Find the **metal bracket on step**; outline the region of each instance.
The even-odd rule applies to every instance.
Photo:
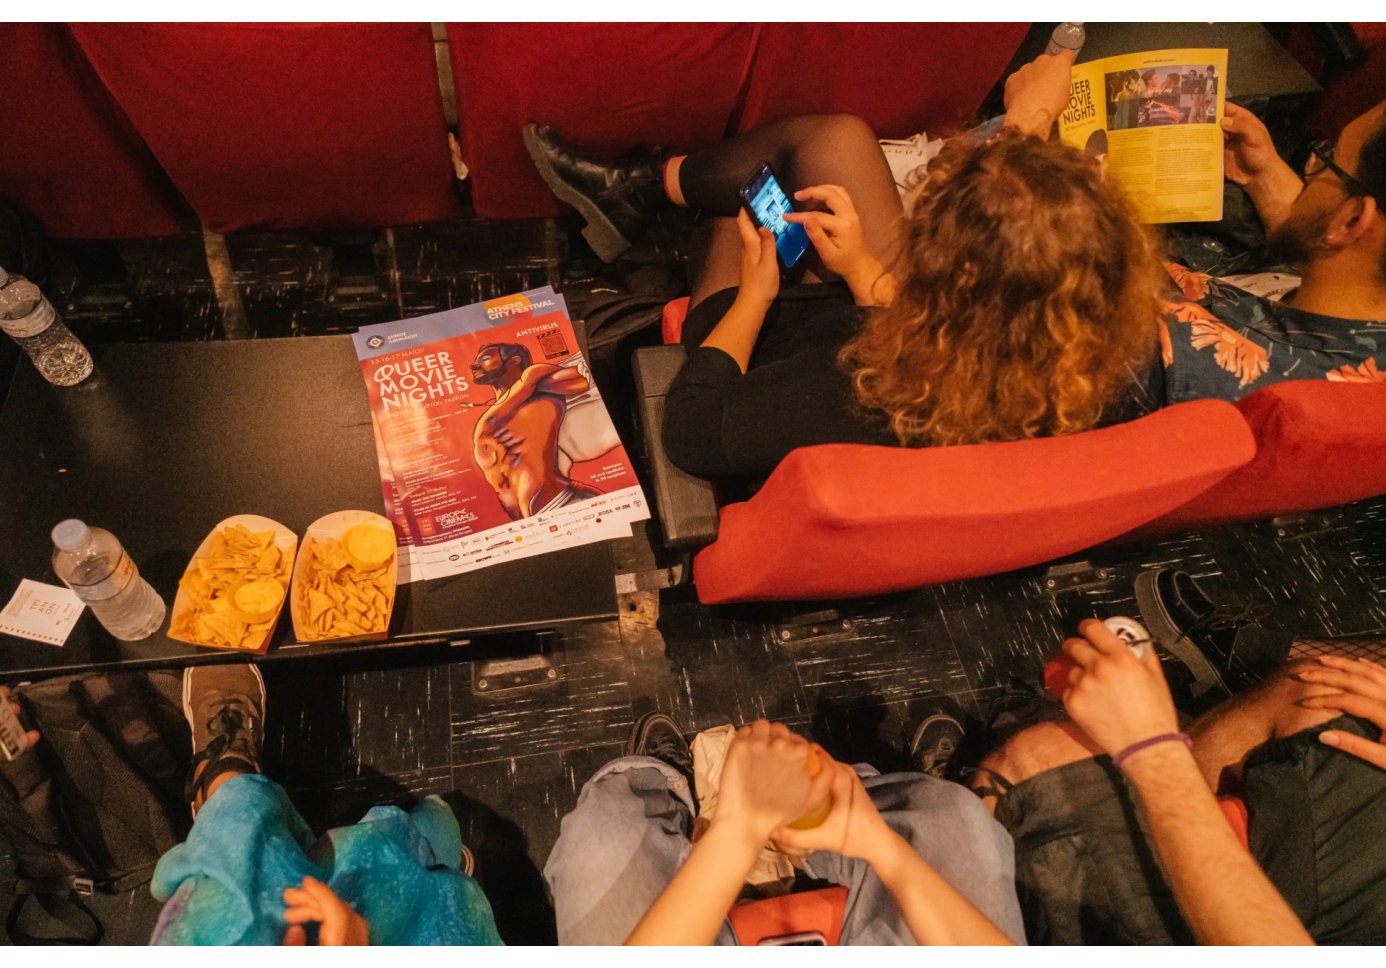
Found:
[[[532,655],[518,659],[498,660],[478,662],[473,666],[473,691],[477,694],[488,694],[554,683],[559,680],[559,672],[548,659],[541,655]]]
[[[774,628],[775,639],[781,644],[835,635],[840,635],[852,632],[855,626],[854,620],[844,616],[837,610],[827,610],[821,612],[807,613],[777,624]]]
[[[1112,579],[1114,573],[1111,569],[1095,567],[1091,562],[1085,560],[1048,567],[1040,580],[1044,589],[1049,594],[1093,588],[1103,586]]]
[[[683,585],[687,578],[688,570],[682,562],[668,568],[621,574],[614,577],[617,595],[626,595],[641,591],[651,591]]]
[[[1282,515],[1271,520],[1270,525],[1274,530],[1278,542],[1296,541],[1315,535],[1326,533],[1332,530],[1338,522],[1340,515],[1336,510],[1327,512],[1310,512]]]

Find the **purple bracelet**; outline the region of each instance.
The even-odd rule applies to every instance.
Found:
[[[1167,742],[1175,741],[1183,743],[1187,748],[1192,749],[1192,741],[1187,734],[1180,732],[1173,732],[1154,736],[1130,745],[1112,756],[1112,762],[1114,766],[1119,767],[1132,755],[1151,746]]]

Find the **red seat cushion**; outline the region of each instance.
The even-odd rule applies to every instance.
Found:
[[[430,31],[427,24],[346,24],[270,25],[75,25],[71,28],[103,80],[206,226],[216,231],[400,224],[453,217],[457,208]]]
[[[62,238],[125,238],[173,234],[190,214],[168,179],[90,67],[65,26],[57,24],[0,23],[0,131],[6,132],[0,154],[0,192],[40,219],[50,235]]]
[[[1194,401],[1163,410],[1133,422],[1065,437],[926,449],[903,449],[854,445],[822,445],[791,451],[752,500],[722,509],[719,538],[695,558],[695,579],[700,599],[706,603],[857,596],[894,591],[942,581],[997,573],[1050,560],[1113,538],[1180,505],[1249,461],[1255,453],[1252,437],[1237,408],[1223,401]]]
[[[1367,52],[1366,61],[1354,69],[1327,80],[1325,94],[1305,123],[1305,129],[1314,136],[1335,138],[1345,125],[1370,109],[1386,95],[1386,22],[1363,22],[1351,24]],[[1308,24],[1295,24],[1289,38],[1288,48],[1310,74],[1321,80],[1325,61],[1324,52],[1314,38]]]
[[[1236,404],[1256,437],[1256,458],[1202,494],[1141,529],[1141,533],[1165,533],[1338,505],[1386,493],[1386,383],[1358,385],[1316,380],[1280,383],[1248,395]]]
[[[678,344],[681,340],[682,329],[688,312],[690,297],[683,297],[666,303],[662,311],[661,328],[661,337],[664,344],[669,345]]]
[[[971,119],[1010,61],[1030,26],[1024,23],[829,24],[771,23],[762,26],[737,130],[745,131],[771,120],[799,114],[847,112],[864,118],[881,138],[907,137],[922,130],[936,136],[950,133]]]
[[[458,23],[447,26],[458,99],[463,156],[471,172],[473,200],[478,215],[490,218],[554,216],[566,211],[540,179],[522,143],[521,129],[528,122],[546,122],[583,149],[598,154],[616,154],[637,145],[659,145],[685,152],[710,146],[724,137],[745,73],[755,28],[750,24],[578,24]]]

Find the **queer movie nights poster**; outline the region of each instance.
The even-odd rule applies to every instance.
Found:
[[[578,347],[561,297],[545,290],[427,317],[363,329],[355,338],[373,416],[393,486],[386,489],[397,528],[414,546],[414,579],[438,577],[558,548],[628,534],[630,522],[648,517],[648,509],[625,451]]]

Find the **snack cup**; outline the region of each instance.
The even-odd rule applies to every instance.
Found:
[[[292,559],[298,543],[297,534],[282,524],[264,516],[241,514],[225,518],[212,528],[193,554],[184,573],[195,570],[197,559],[210,557],[214,536],[224,529],[240,525],[252,532],[273,531],[275,545]],[[283,607],[283,601],[267,620],[269,624],[257,640],[248,640],[243,647],[238,649],[202,641],[186,634],[175,634],[172,630],[179,626],[183,618],[193,607],[192,596],[187,593],[180,583],[171,611],[169,638],[203,647],[263,654],[267,651]],[[285,601],[289,597],[286,590]]]
[[[345,510],[323,516],[311,524],[304,534],[302,552],[296,560],[290,592],[290,610],[296,640],[300,643],[378,641],[387,639],[397,591],[398,554],[396,546],[389,558],[382,590],[387,600],[383,631],[360,634],[342,634],[322,633],[311,624],[304,600],[304,587],[312,557],[312,545],[318,541],[331,540],[342,541],[348,530],[357,525],[367,524],[381,528],[389,535],[392,546],[395,540],[394,525],[381,515],[363,510]]]

